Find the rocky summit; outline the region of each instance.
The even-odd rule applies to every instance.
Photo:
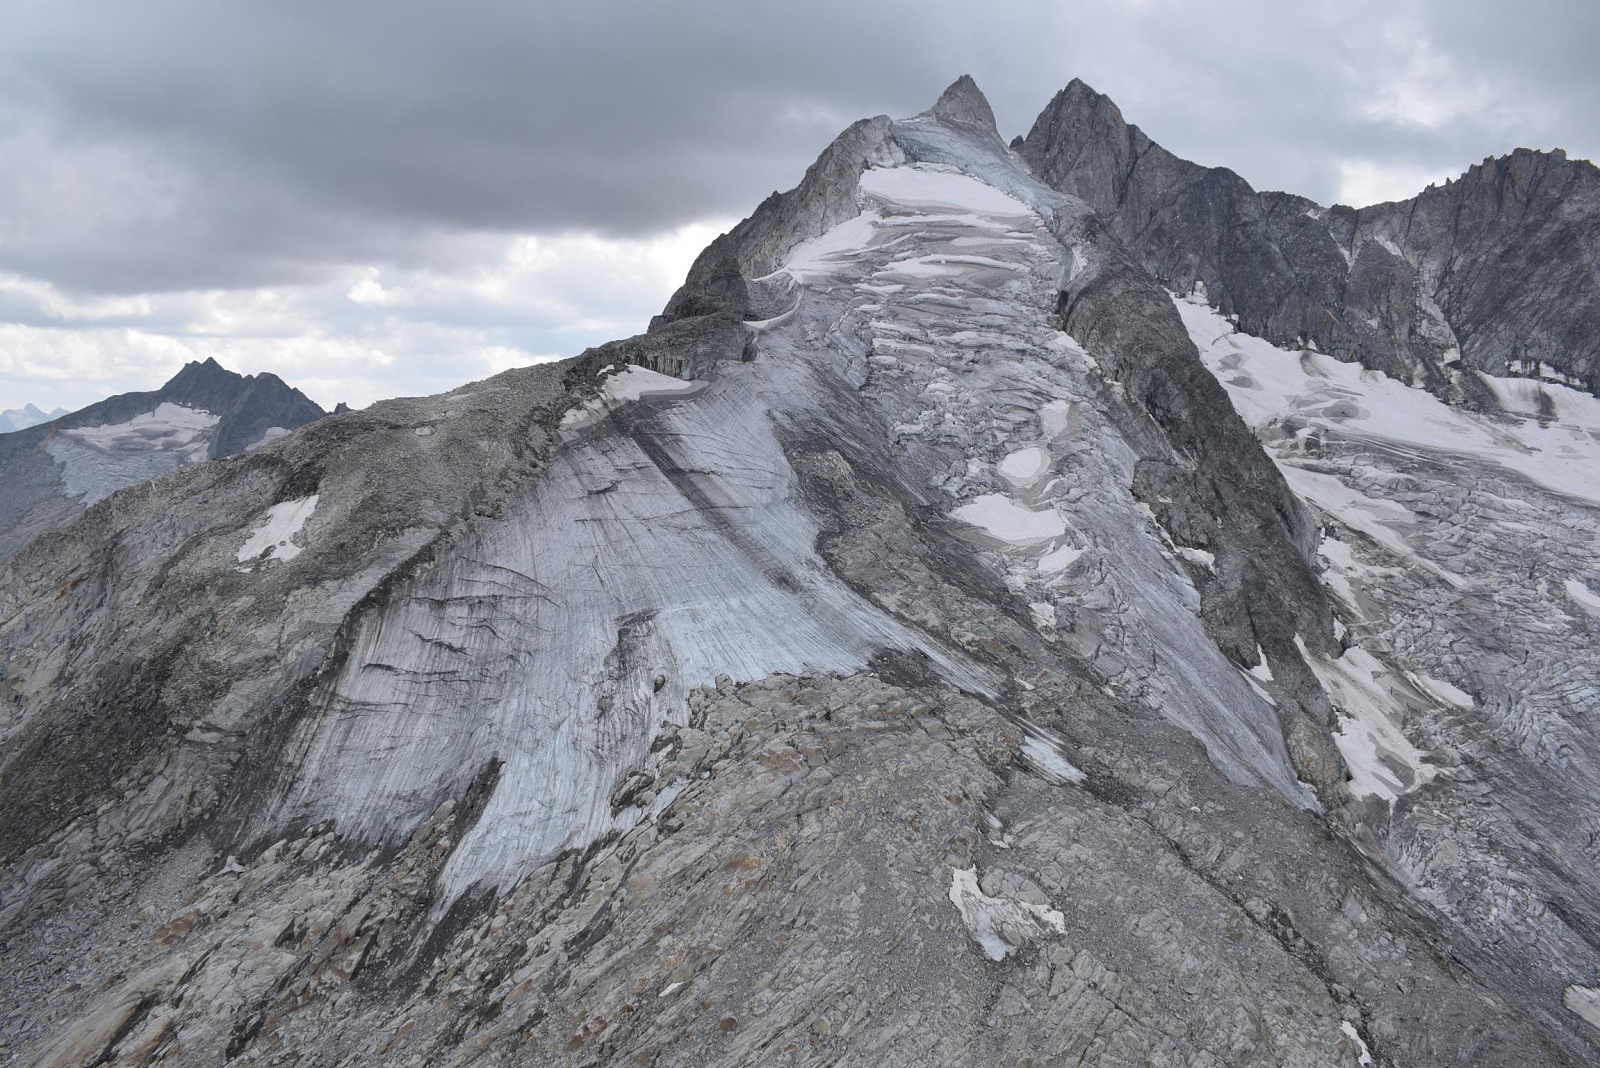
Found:
[[[962,78],[923,115],[856,122],[785,192],[709,245],[648,333],[427,398],[386,401],[272,435],[263,419],[199,445],[213,460],[167,466],[122,489],[50,452],[88,422],[27,446],[104,499],[46,536],[19,535],[0,573],[0,1042],[13,1063],[33,1065],[685,1065],[1507,1066],[1600,1064],[1600,405],[1596,396],[1598,177],[1592,164],[1522,150],[1404,204],[1326,208],[1172,157],[1076,81],[1009,147],[976,85]]]

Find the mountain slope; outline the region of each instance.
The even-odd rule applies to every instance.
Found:
[[[1424,385],[1436,394],[1493,409],[1495,402],[1470,373],[1539,376],[1594,392],[1600,385],[1600,172],[1590,162],[1524,149],[1470,168],[1462,177],[1403,201],[1364,208],[1324,207],[1290,193],[1258,193],[1232,170],[1202,167],[1173,155],[1125,121],[1114,103],[1076,79],[1052,101],[1016,148],[1034,171],[1052,187],[1083,199],[1098,210],[1144,266],[1171,289],[1188,294],[1198,286],[1226,314],[1237,314],[1241,329],[1281,345],[1314,344],[1322,351]]]
[[[0,561],[11,555],[41,533],[64,525],[84,510],[122,488],[153,479],[199,460],[233,455],[259,447],[326,414],[317,405],[270,373],[242,377],[210,360],[189,363],[159,390],[119,395],[39,424],[0,436]]]
[[[962,78],[924,115],[856,123],[786,192],[709,246],[647,334],[450,392],[331,417],[238,462],[194,466],[121,496],[0,565],[0,641],[8,666],[0,713],[0,844],[8,1047],[27,1063],[746,1064],[1592,1064],[1593,872],[1557,820],[1591,782],[1582,752],[1510,744],[1455,701],[1493,709],[1495,668],[1434,655],[1463,636],[1506,658],[1521,647],[1483,629],[1440,571],[1465,527],[1382,511],[1343,556],[1323,530],[1362,511],[1330,513],[1307,435],[1280,449],[1233,355],[1263,378],[1285,358],[1209,331],[1211,309],[1173,300],[1084,201],[1048,187],[1003,145],[977,86]],[[1586,657],[1564,644],[1572,669],[1505,676],[1540,702],[1537,739],[1581,705]],[[1495,863],[1452,899],[1433,828],[1462,828],[1456,858]],[[1568,493],[1524,500],[1553,529],[1581,530],[1590,513]],[[1520,472],[1483,483],[1496,502],[1523,498]],[[1351,420],[1332,398],[1313,416]],[[1477,546],[1496,582],[1507,565]],[[1582,768],[1562,784],[1552,757]]]

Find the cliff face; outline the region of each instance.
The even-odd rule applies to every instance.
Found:
[[[1471,168],[1461,178],[1402,202],[1363,208],[1323,207],[1289,193],[1258,193],[1233,171],[1199,166],[1171,154],[1125,121],[1114,103],[1075,79],[1044,111],[1017,150],[1044,181],[1093,205],[1144,266],[1169,288],[1188,294],[1198,284],[1223,313],[1238,315],[1241,329],[1286,346],[1314,343],[1319,350],[1421,384],[1442,397],[1493,408],[1492,398],[1468,372],[1538,376],[1596,391],[1600,376],[1600,169],[1563,154],[1524,150]]]
[[[333,416],[228,464],[200,464],[120,493],[0,564],[0,792],[5,1048],[25,1063],[602,1064],[1461,1064],[1592,1063],[1600,895],[1585,804],[1600,785],[1594,633],[1600,616],[1592,396],[1514,379],[1480,380],[1507,416],[1493,425],[1412,385],[1252,337],[1202,300],[1175,300],[1115,232],[1120,223],[1004,147],[978,88],[963,78],[922,116],[857,122],[803,177],[706,250],[647,334],[449,392]],[[1224,203],[1257,203],[1223,182]]]
[[[87,508],[123,488],[153,479],[201,460],[235,455],[260,447],[326,414],[320,407],[270,373],[242,377],[210,360],[189,363],[159,390],[119,395],[20,431],[0,435],[0,561],[13,554],[40,534],[65,525]]]

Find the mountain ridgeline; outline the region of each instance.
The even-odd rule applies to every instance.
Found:
[[[1150,274],[1170,288],[1188,294],[1197,284],[1223,314],[1238,315],[1241,329],[1285,346],[1315,345],[1321,351],[1424,385],[1442,397],[1494,406],[1491,397],[1463,370],[1542,377],[1595,392],[1600,382],[1600,170],[1591,162],[1525,148],[1472,167],[1460,178],[1426,190],[1409,200],[1361,208],[1323,207],[1293,193],[1257,192],[1230,169],[1203,167],[1173,155],[1125,120],[1111,100],[1076,79],[1054,99],[1014,148],[1043,181],[1092,205]]]
[[[0,580],[0,1048],[18,1063],[53,1065],[1152,1065],[1592,1065],[1600,1056],[1600,399],[1595,398],[1595,168],[1522,151],[1404,204],[1328,209],[1174,158],[1076,81],[1008,148],[977,85],[960,78],[922,115],[852,124],[801,178],[709,245],[646,333],[453,390],[319,418],[276,383],[192,364],[161,392],[23,432],[0,475],[93,505],[13,533]],[[115,467],[135,442],[161,442],[166,469]]]
[[[187,364],[159,390],[122,394],[0,436],[0,560],[4,560],[42,533],[64,526],[89,506],[126,487],[145,482],[200,460],[236,455],[264,445],[327,414],[318,405],[271,373],[242,376],[209,359]]]

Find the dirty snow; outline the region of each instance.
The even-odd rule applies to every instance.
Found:
[[[1563,585],[1568,596],[1585,611],[1589,614],[1600,617],[1600,598],[1582,580],[1575,578],[1568,578]]]
[[[953,871],[949,899],[957,909],[963,922],[988,959],[999,962],[1030,941],[1050,933],[1065,934],[1065,916],[1060,912],[1045,906],[988,896],[980,889],[976,869],[968,868]]]
[[[918,208],[996,216],[1031,216],[1034,210],[1018,200],[975,178],[927,165],[914,165],[901,167],[870,169],[861,174],[859,188],[864,195]]]
[[[1053,574],[1063,572],[1085,554],[1088,550],[1068,545],[1063,545],[1039,558],[1036,567],[1041,574]]]

